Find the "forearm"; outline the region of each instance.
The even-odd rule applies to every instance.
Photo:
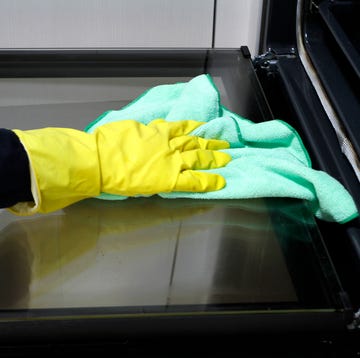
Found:
[[[21,215],[28,215],[36,213],[45,213],[55,211],[83,199],[93,197],[100,193],[100,176],[96,141],[94,136],[79,130],[68,128],[50,127],[24,131],[15,129],[13,131],[25,149],[29,163],[30,185],[33,201],[19,201],[8,209],[12,212]]]
[[[3,162],[2,172],[1,205],[17,215],[30,215],[36,213],[48,213],[65,207],[82,199],[100,196],[101,191],[108,194],[128,196],[151,195],[164,192],[183,191],[201,192],[222,189],[226,180],[220,175],[204,172],[208,169],[218,168],[227,164],[232,159],[229,155],[218,150],[230,147],[228,142],[194,137],[188,134],[202,122],[182,121],[168,123],[164,120],[155,120],[146,126],[132,120],[107,124],[98,128],[91,134],[76,129],[51,127],[32,130],[3,130],[2,150]]]

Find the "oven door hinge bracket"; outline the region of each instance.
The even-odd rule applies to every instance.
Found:
[[[253,65],[255,69],[263,72],[267,74],[268,75],[273,75],[277,72],[277,68],[278,56],[275,52],[271,51],[268,51],[267,53],[261,54],[257,56],[253,59]]]
[[[279,59],[286,58],[294,58],[298,55],[295,48],[291,48],[285,50],[281,52],[277,52],[271,49],[268,51],[255,57],[253,60],[253,64],[255,69],[263,71],[269,74],[273,74],[277,72],[277,64]]]

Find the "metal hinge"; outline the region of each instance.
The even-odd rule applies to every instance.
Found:
[[[260,64],[258,65],[267,64],[276,61],[281,58],[293,58],[297,56],[297,52],[296,48],[292,47],[291,48],[283,49],[281,52],[270,49],[266,52],[255,57],[254,60],[254,64]]]
[[[274,52],[270,51],[266,52],[266,53],[256,56],[253,61],[254,66],[256,69],[260,69],[267,72],[267,73],[271,73],[276,72],[276,64],[278,60],[278,56]]]

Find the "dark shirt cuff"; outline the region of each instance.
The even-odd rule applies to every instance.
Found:
[[[27,154],[17,135],[11,130],[0,128],[0,207],[3,208],[10,207],[19,202],[33,201],[31,190],[30,168]]]

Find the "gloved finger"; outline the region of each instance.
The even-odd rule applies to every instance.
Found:
[[[220,175],[211,173],[199,172],[191,170],[185,170],[179,175],[173,191],[192,192],[201,192],[216,191],[222,189],[226,184],[225,179]]]
[[[160,132],[166,132],[170,138],[178,137],[179,136],[186,135],[190,133],[198,127],[204,124],[206,122],[202,122],[191,120],[182,120],[173,122],[169,122],[163,119],[156,119],[152,121],[146,126],[156,129]]]
[[[181,151],[185,151],[195,149],[211,149],[213,150],[226,149],[230,147],[229,143],[227,141],[214,139],[207,139],[195,136],[181,136],[173,138],[169,141],[169,144],[172,149],[176,149]]]
[[[232,158],[229,154],[217,151],[207,150],[202,150],[197,150],[188,151],[180,153],[183,163],[183,169],[210,169],[219,168],[224,166],[230,162]]]

